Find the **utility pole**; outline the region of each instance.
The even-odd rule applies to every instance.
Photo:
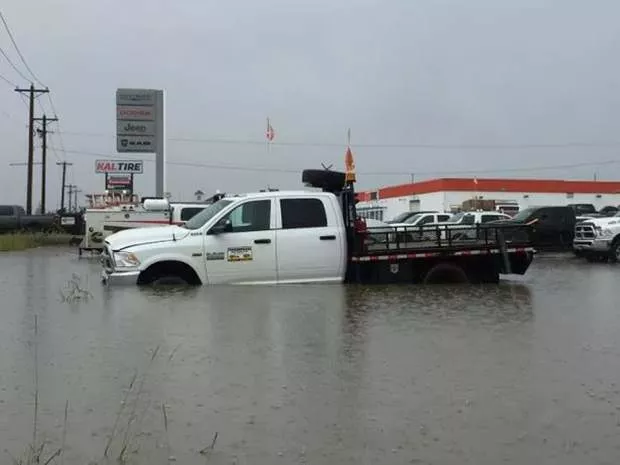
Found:
[[[28,156],[27,161],[28,165],[27,180],[27,186],[26,211],[28,215],[32,215],[32,198],[33,176],[34,150],[34,103],[35,95],[41,93],[48,93],[50,89],[36,89],[32,83],[28,89],[20,88],[15,89],[16,92],[29,94],[29,127],[28,150]]]
[[[33,121],[42,121],[42,129],[36,129],[42,139],[42,170],[41,193],[41,206],[42,214],[45,214],[46,194],[46,169],[47,147],[47,136],[48,132],[52,132],[47,130],[47,123],[51,121],[58,121],[58,118],[47,118],[45,113],[42,118],[34,118]]]
[[[66,174],[67,166],[71,166],[74,164],[64,161],[62,162],[57,162],[56,165],[64,167],[62,169],[62,175],[61,198],[61,212],[64,213],[65,211],[65,191],[67,186],[66,185]]]
[[[81,192],[82,192],[82,190],[77,188],[77,186],[74,186],[74,188],[73,192],[75,197],[74,198],[74,209],[76,213],[78,210],[78,193]]]
[[[72,210],[72,202],[74,190],[78,186],[70,184],[66,186],[68,190],[68,211],[71,212]]]

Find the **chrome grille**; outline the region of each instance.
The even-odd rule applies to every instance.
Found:
[[[592,224],[578,224],[575,228],[575,240],[593,240],[595,237],[595,232],[594,228]]]
[[[106,244],[103,249],[102,253],[101,254],[101,261],[103,268],[107,270],[108,271],[112,271],[114,268],[113,258],[112,257],[111,252],[108,245]]]

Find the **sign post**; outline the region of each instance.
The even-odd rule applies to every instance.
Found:
[[[145,89],[117,89],[116,96],[117,144],[117,153],[155,153],[156,157],[155,161],[156,165],[155,195],[163,198],[166,187],[165,128],[165,96],[163,90]],[[133,171],[116,171],[116,173],[133,173]]]

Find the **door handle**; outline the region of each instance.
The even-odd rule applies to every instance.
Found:
[[[271,243],[271,239],[257,239],[253,241],[255,242],[253,243],[258,244],[269,244]]]
[[[320,240],[335,240],[336,238],[336,236],[334,235],[327,235],[325,236],[320,236]]]

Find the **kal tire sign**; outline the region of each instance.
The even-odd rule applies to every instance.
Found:
[[[128,174],[143,174],[143,161],[139,160],[96,160],[96,173],[121,174],[121,173]]]

